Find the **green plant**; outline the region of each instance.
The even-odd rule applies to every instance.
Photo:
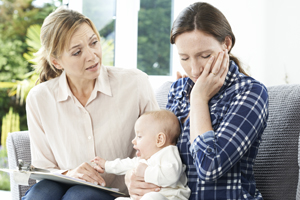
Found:
[[[0,82],[0,88],[10,88],[10,90],[8,94],[10,96],[16,96],[16,102],[22,105],[24,103],[27,96],[30,90],[35,84],[38,78],[38,72],[36,68],[35,70],[34,70],[23,75],[23,80],[17,80],[13,82]],[[26,37],[26,43],[28,46],[28,52],[23,54],[23,56],[30,64],[35,65],[34,59],[34,55],[32,54],[36,53],[41,46],[40,41],[40,35],[41,25],[34,24],[36,25],[34,25],[29,26],[27,32]]]
[[[18,113],[14,113],[12,107],[10,107],[9,112],[3,117],[2,122],[2,126],[1,133],[2,131],[1,142],[2,146],[6,147],[6,141],[8,134],[9,133],[17,131],[20,131],[20,118]]]
[[[9,176],[8,174],[4,172],[0,172],[0,190],[8,190],[9,192],[10,188],[10,181]],[[8,168],[7,153],[7,152],[6,148],[0,147],[0,168]]]

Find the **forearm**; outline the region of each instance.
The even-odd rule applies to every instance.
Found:
[[[190,117],[190,139],[191,145],[195,139],[196,138],[204,133],[208,131],[213,130],[211,122],[210,113],[209,109],[208,102],[201,100],[201,99],[194,96],[195,97],[191,97]]]

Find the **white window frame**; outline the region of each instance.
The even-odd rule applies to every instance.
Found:
[[[116,0],[116,18],[115,41],[115,66],[123,68],[137,68],[137,64],[138,30],[138,12],[140,8],[140,0]],[[151,83],[154,90],[155,90],[162,84],[166,81],[174,81],[176,78],[176,71],[180,71],[182,74],[182,70],[178,66],[174,67],[173,63],[179,63],[178,54],[174,55],[173,44],[170,49],[171,53],[170,54],[170,70],[171,76],[149,75],[149,79]],[[69,3],[69,8],[77,11],[82,13],[82,0],[70,0]],[[174,0],[174,9],[176,5],[176,0]]]

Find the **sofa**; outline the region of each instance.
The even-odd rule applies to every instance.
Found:
[[[256,164],[254,170],[257,187],[262,194],[265,200],[300,200],[299,170],[300,158],[298,153],[300,149],[298,145],[300,129],[300,85],[280,85],[268,87],[269,97],[269,117],[267,127],[264,132],[256,160]],[[31,158],[30,153],[30,142],[27,130],[19,132],[14,132],[9,134],[7,140],[9,168],[14,170],[17,166],[18,159],[23,159],[26,163],[30,163]],[[166,82],[155,91],[157,100],[161,108],[165,108],[167,101],[167,97],[171,82]],[[11,179],[11,188],[12,200],[18,200],[23,196],[30,186],[24,186],[18,185]],[[28,183],[31,185],[35,183],[33,179]]]

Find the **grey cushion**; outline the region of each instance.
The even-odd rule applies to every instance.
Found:
[[[160,108],[163,109],[167,108],[166,107],[167,102],[168,104],[168,95],[172,82],[168,81],[164,83],[155,91],[156,99]]]
[[[17,132],[11,133],[8,135],[6,143],[7,145],[8,158],[9,168],[12,169],[16,169],[17,165],[18,159],[22,159],[23,161],[27,163],[31,163],[30,143],[28,131],[20,131],[22,132]],[[13,179],[11,175],[10,181],[12,200],[19,200],[26,192],[36,181],[31,179],[29,181],[29,185],[31,186],[25,186],[17,185]]]
[[[300,85],[282,85],[278,86],[268,87],[269,99],[269,118],[267,123],[267,127],[264,132],[262,138],[263,140],[260,146],[254,168],[256,183],[257,181],[257,187],[261,192],[265,200],[295,200],[297,190],[299,167],[297,162],[298,154],[298,144],[300,128]]]

